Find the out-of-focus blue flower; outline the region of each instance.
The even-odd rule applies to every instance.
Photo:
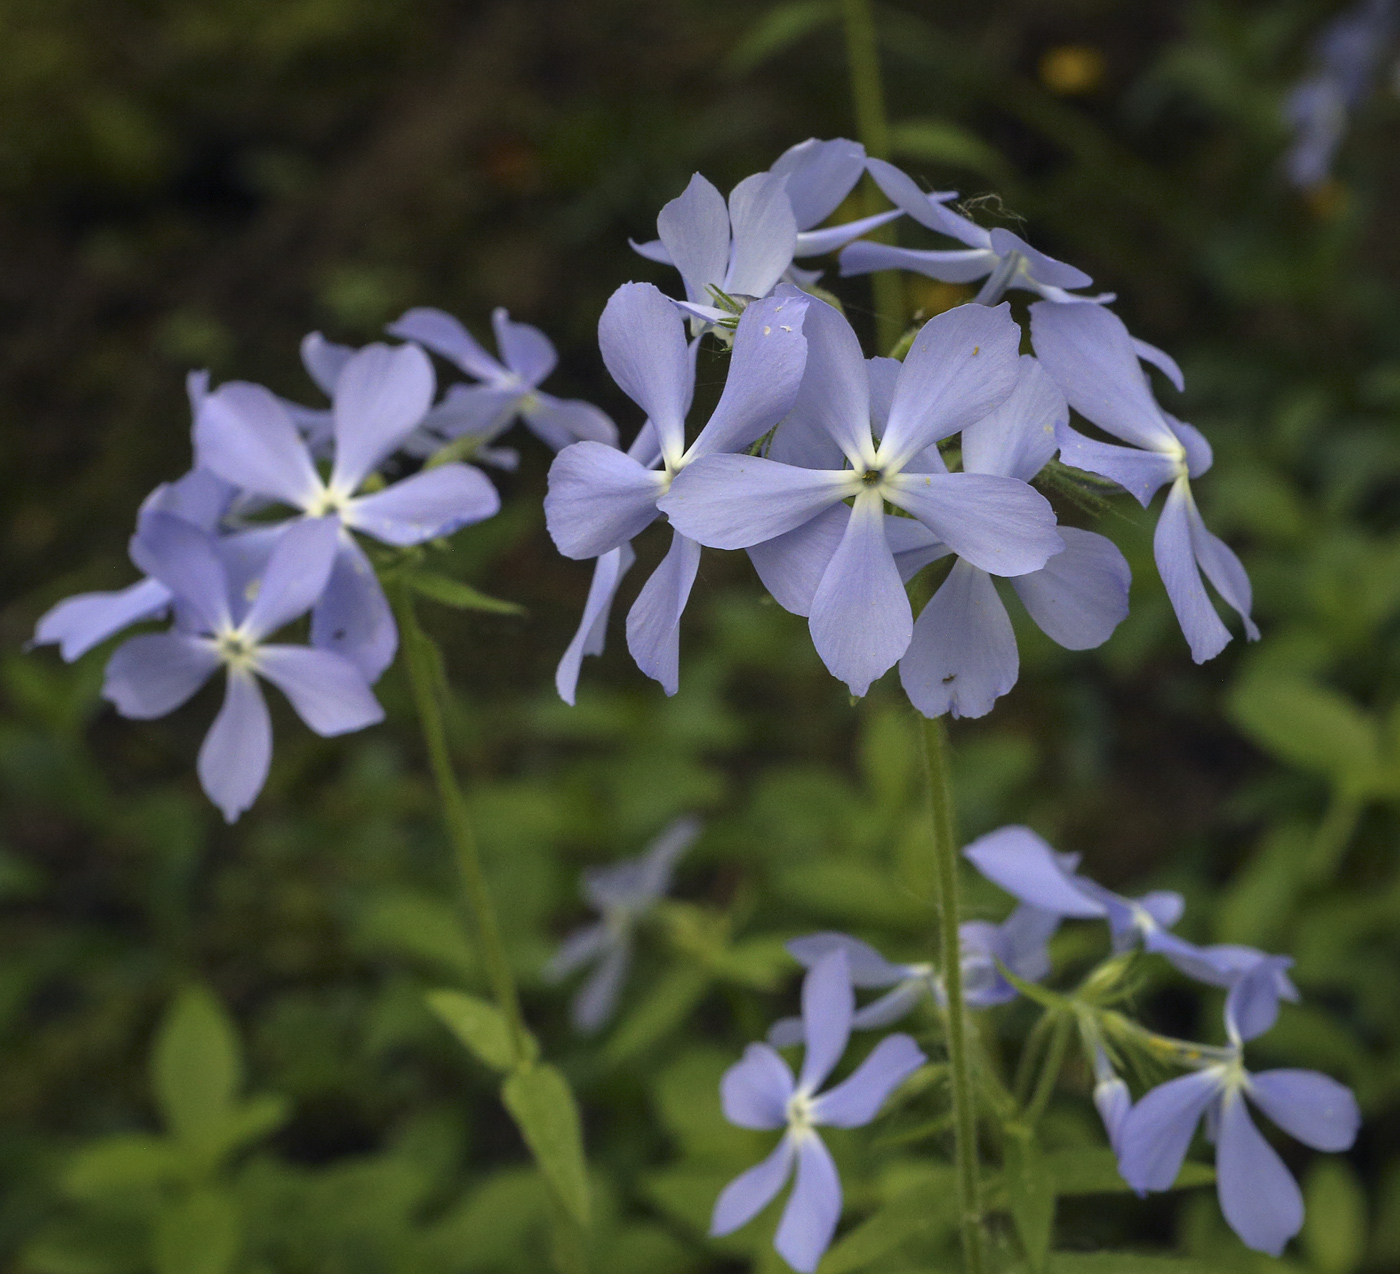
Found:
[[[507,310],[498,307],[491,316],[501,360],[491,356],[456,318],[436,308],[413,308],[386,329],[392,335],[416,342],[455,364],[480,383],[452,387],[441,402],[429,411],[404,447],[412,454],[427,455],[462,437],[475,440],[475,457],[514,467],[514,452],[489,450],[489,444],[518,418],[555,452],[583,438],[615,445],[618,430],[606,414],[586,401],[558,399],[538,388],[558,363],[556,350],[546,335],[534,326],[510,320]]]
[[[640,856],[608,867],[584,871],[581,887],[584,899],[602,916],[599,922],[580,929],[567,937],[544,971],[547,979],[555,982],[588,965],[597,965],[571,1002],[571,1016],[576,1029],[586,1033],[597,1032],[616,1011],[620,991],[630,963],[636,925],[669,890],[675,864],[699,834],[702,826],[695,817],[683,817],[668,825]]]
[[[802,1023],[806,1050],[800,1075],[795,1079],[785,1060],[768,1044],[752,1044],[722,1078],[721,1097],[725,1117],[733,1124],[749,1129],[785,1129],[781,1140],[769,1158],[732,1181],[717,1199],[709,1232],[716,1236],[729,1234],[756,1216],[784,1186],[796,1167],[796,1184],[783,1212],[775,1238],[775,1249],[796,1270],[811,1274],[830,1243],[842,1210],[842,1192],[835,1164],[817,1132],[818,1126],[855,1127],[872,1122],[891,1092],[927,1060],[911,1037],[899,1033],[883,1039],[850,1077],[823,1093],[817,1092],[845,1052],[853,1020],[854,996],[846,952],[838,947],[813,965],[804,981]]]
[[[268,643],[266,638],[306,612],[322,594],[335,559],[338,528],[332,519],[310,519],[299,522],[279,536],[261,573],[235,589],[217,541],[205,531],[167,512],[146,513],[131,548],[133,560],[170,592],[178,624],[167,632],[134,636],[117,649],[107,665],[103,694],[126,717],[148,719],[165,715],[187,701],[222,666],[228,672],[225,700],[200,749],[197,766],[202,787],[231,823],[251,805],[266,780],[271,758],[271,724],[256,677],[266,678],[283,691],[302,720],[319,734],[330,736],[357,730],[381,720],[384,714],[358,667],[335,653],[306,647]]]
[[[397,648],[397,632],[389,606],[370,561],[350,533],[352,529],[394,546],[415,545],[492,516],[500,507],[496,490],[480,470],[458,462],[427,469],[379,490],[361,494],[363,485],[423,419],[433,397],[434,377],[428,357],[414,344],[394,349],[377,343],[350,354],[335,377],[333,409],[334,456],[328,478],[321,477],[310,450],[281,401],[261,385],[230,381],[206,398],[194,426],[197,463],[243,491],[297,509],[310,519],[330,518],[340,529],[333,571],[312,615],[312,644],[350,658],[372,682],[391,663]]]
[[[1015,999],[1017,991],[1000,972],[999,964],[1025,980],[1038,981],[1048,974],[1050,966],[1047,944],[1061,922],[1057,914],[1022,904],[1001,924],[968,920],[959,926],[965,1003],[972,1007],[987,1008]],[[790,940],[786,947],[798,962],[810,969],[834,950],[845,952],[854,988],[893,988],[855,1012],[852,1019],[852,1029],[865,1030],[888,1026],[903,1018],[926,996],[941,1009],[947,1002],[942,977],[933,963],[891,963],[869,944],[841,933],[825,932]],[[779,1020],[769,1031],[768,1041],[778,1048],[802,1041],[802,1019],[794,1017]]]
[[[1350,113],[1357,109],[1370,91],[1377,68],[1397,30],[1396,0],[1365,0],[1325,25],[1314,43],[1314,69],[1290,92],[1283,105],[1283,119],[1294,131],[1294,139],[1285,156],[1285,170],[1291,184],[1304,190],[1319,186],[1329,177],[1335,155],[1345,133]]]
[[[1285,1069],[1251,1073],[1243,1065],[1243,1043],[1257,1033],[1245,1025],[1253,1014],[1246,1004],[1255,996],[1269,997],[1269,969],[1261,967],[1244,976],[1230,992],[1224,1011],[1229,1048],[1191,1050],[1199,1070],[1151,1089],[1123,1118],[1117,1148],[1123,1178],[1138,1192],[1169,1189],[1173,1185],[1202,1115],[1215,1145],[1218,1196],[1227,1222],[1250,1248],[1278,1256],[1303,1223],[1303,1200],[1295,1180],[1249,1116],[1246,1098],[1285,1131],[1316,1150],[1341,1151],[1352,1146],[1361,1118],[1352,1092],[1332,1078],[1311,1070]]]
[[[702,457],[749,447],[789,412],[801,382],[807,347],[802,328],[809,300],[794,288],[749,306],[738,321],[725,389],[709,421],[687,447],[684,427],[694,390],[694,349],[687,345],[683,320],[673,304],[650,284],[626,284],[611,297],[599,324],[600,347],[613,379],[647,416],[642,432],[628,452],[593,440],[576,443],[560,452],[551,466],[545,508],[548,530],[562,554],[575,559],[601,558],[626,544],[658,517],[658,503],[677,475]],[[640,669],[674,695],[679,681],[679,623],[698,569],[701,544],[677,529],[670,550],[639,593],[627,619],[628,648]]]
[[[1031,306],[1032,337],[1037,357],[1075,410],[1126,446],[1092,440],[1063,425],[1059,431],[1061,458],[1066,464],[1112,479],[1147,507],[1160,486],[1172,484],[1154,534],[1154,557],[1166,590],[1197,664],[1217,655],[1231,638],[1211,602],[1201,578],[1203,572],[1229,606],[1239,614],[1250,641],[1260,635],[1250,616],[1252,597],[1249,580],[1233,550],[1207,530],[1192,496],[1191,479],[1203,475],[1212,465],[1211,447],[1195,428],[1166,414],[1155,401],[1139,360],[1161,354],[1131,337],[1120,319],[1102,306],[1070,306],[1039,302]]]
[[[963,306],[938,315],[922,327],[903,363],[894,366],[885,410],[879,386],[848,323],[837,310],[813,299],[804,326],[809,347],[806,371],[793,411],[775,439],[773,457],[715,454],[698,461],[676,477],[659,505],[681,534],[716,548],[747,548],[780,538],[794,550],[788,561],[772,558],[762,572],[776,598],[787,608],[807,612],[815,647],[829,670],[859,696],[906,652],[914,622],[896,554],[907,546],[891,529],[883,508],[886,500],[913,515],[940,542],[982,570],[1011,577],[1038,570],[1064,547],[1049,503],[1025,482],[997,474],[938,472],[925,456],[937,442],[982,419],[1006,400],[1017,384],[1020,331],[1006,307]],[[834,537],[838,542],[821,567],[812,543],[824,552]]]
[[[1072,294],[1068,289],[1087,287],[1093,279],[1078,269],[1040,252],[1010,231],[1000,227],[989,231],[945,206],[957,197],[956,192],[924,192],[903,172],[885,160],[869,159],[868,170],[887,197],[916,222],[969,246],[961,250],[918,250],[865,241],[850,244],[840,255],[840,271],[843,277],[890,269],[906,269],[950,283],[968,283],[983,278],[987,280],[976,300],[985,304],[996,304],[1008,289],[1029,290],[1048,300],[1061,303],[1104,303],[1114,299],[1110,293],[1092,297]]]
[[[1095,1044],[1093,1054],[1095,1085],[1093,1092],[1093,1101],[1103,1123],[1111,1148],[1116,1155],[1121,1155],[1123,1127],[1132,1108],[1131,1096],[1127,1085],[1115,1072],[1109,1059],[1102,1046]]]

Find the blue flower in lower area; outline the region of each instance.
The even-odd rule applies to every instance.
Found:
[[[701,824],[695,817],[683,817],[670,823],[639,857],[583,873],[582,896],[601,914],[600,922],[580,928],[567,938],[545,969],[545,978],[556,982],[588,964],[597,966],[577,993],[570,1008],[575,1028],[589,1034],[601,1028],[614,1013],[630,961],[635,929],[639,920],[668,892],[675,864],[700,833]]]
[[[303,646],[268,643],[265,638],[311,610],[325,589],[335,561],[339,529],[334,519],[307,519],[281,533],[263,569],[236,589],[215,537],[169,512],[145,515],[131,548],[133,561],[168,590],[177,621],[169,631],[135,636],[118,648],[107,665],[103,694],[125,716],[146,720],[168,714],[192,697],[221,666],[228,672],[225,700],[200,749],[197,766],[202,787],[231,823],[250,806],[265,783],[271,760],[271,719],[256,678],[265,678],[283,691],[302,720],[319,734],[330,736],[361,729],[382,719],[384,714],[360,668],[339,654]]]
[[[817,1092],[845,1052],[852,1024],[855,1000],[847,952],[837,948],[817,961],[804,980],[802,1024],[806,1049],[802,1069],[796,1080],[784,1059],[769,1044],[750,1044],[742,1060],[727,1070],[720,1084],[725,1118],[742,1128],[784,1130],[781,1141],[769,1157],[728,1184],[715,1204],[710,1233],[718,1237],[732,1232],[751,1220],[776,1196],[796,1170],[796,1182],[775,1235],[775,1249],[796,1270],[810,1274],[830,1244],[842,1211],[842,1192],[835,1164],[816,1130],[818,1126],[859,1127],[872,1121],[892,1091],[927,1060],[912,1038],[900,1033],[883,1039],[850,1077],[825,1092]]]
[[[1204,1115],[1208,1134],[1216,1145],[1218,1197],[1227,1222],[1249,1247],[1277,1257],[1302,1226],[1304,1209],[1298,1184],[1250,1118],[1246,1099],[1287,1132],[1310,1147],[1325,1151],[1344,1151],[1353,1144],[1361,1119],[1352,1091],[1329,1077],[1313,1071],[1286,1068],[1251,1074],[1243,1065],[1243,1043],[1254,1035],[1249,1024],[1261,1018],[1250,1002],[1271,999],[1272,969],[1262,964],[1238,980],[1227,999],[1225,1018],[1229,1048],[1206,1050],[1197,1070],[1151,1090],[1122,1118],[1116,1143],[1122,1177],[1138,1192],[1169,1189],[1178,1175],[1198,1123]]]

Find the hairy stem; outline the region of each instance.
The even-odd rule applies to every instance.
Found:
[[[442,810],[466,898],[475,926],[477,941],[496,1004],[507,1021],[517,1060],[527,1056],[526,1035],[514,978],[508,962],[495,909],[489,893],[474,832],[460,786],[453,770],[442,709],[446,688],[439,649],[421,628],[412,600],[406,589],[399,589],[395,601],[409,679]]]
[[[868,154],[877,158],[888,159],[890,154],[890,132],[874,25],[870,0],[842,0],[844,23],[857,132]],[[877,326],[877,342],[881,353],[891,353],[899,341],[906,323],[903,284],[897,271],[887,270],[874,273],[872,279]],[[878,188],[867,175],[865,179],[865,213],[872,216],[884,207]],[[883,227],[868,236],[878,241],[894,242],[894,227]]]
[[[955,837],[948,747],[942,721],[934,718],[923,722],[930,823],[939,915],[940,963],[946,999],[946,1030],[950,1073],[960,1230],[966,1274],[983,1274],[984,1264],[978,1166],[976,1100],[971,1074],[968,1029],[963,987],[959,925],[958,858]]]

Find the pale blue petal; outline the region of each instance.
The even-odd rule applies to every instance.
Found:
[[[265,701],[253,676],[230,669],[224,701],[201,746],[197,762],[197,772],[203,789],[229,822],[234,822],[254,801],[264,785],[269,771],[272,747],[271,723]]]
[[[709,547],[732,549],[749,547],[794,530],[851,493],[852,475],[848,472],[811,470],[743,454],[714,454],[686,466],[674,479],[668,492],[656,503],[679,531]]]
[[[392,664],[398,645],[397,630],[392,611],[372,565],[352,536],[344,533],[340,538],[334,565],[324,592],[312,611],[311,636],[312,645],[348,658],[371,684]]]
[[[686,454],[691,460],[712,453],[744,450],[773,428],[792,408],[802,382],[808,348],[802,325],[810,302],[805,296],[778,295],[747,306],[738,323],[724,389],[713,414]]]
[[[730,1182],[721,1193],[715,1205],[709,1232],[712,1237],[720,1237],[733,1232],[755,1217],[780,1191],[791,1173],[795,1154],[795,1147],[791,1135],[785,1134],[768,1158]]]
[[[852,694],[863,697],[872,681],[893,666],[908,647],[914,624],[910,605],[886,538],[880,494],[872,488],[862,491],[856,500],[844,534],[812,599],[810,627],[816,651],[832,674],[848,684]]]
[[[1132,1107],[1130,1093],[1125,1082],[1116,1075],[1097,1083],[1093,1091],[1093,1099],[1106,1131],[1110,1146],[1116,1156],[1122,1156],[1123,1128]]]
[[[1201,476],[1213,466],[1213,450],[1208,441],[1200,431],[1193,426],[1176,418],[1168,413],[1164,413],[1165,419],[1186,452],[1186,460],[1189,476],[1194,479]]]
[[[1012,578],[1010,583],[1035,623],[1058,644],[1070,650],[1092,649],[1104,643],[1127,615],[1129,607],[1130,568],[1120,549],[1105,537],[1092,532],[1062,526],[1057,529],[1065,545],[1064,551],[1053,556],[1041,570]]]
[[[85,593],[66,598],[47,611],[36,624],[34,639],[36,645],[59,644],[61,657],[67,662],[71,662],[130,625],[160,617],[167,609],[171,600],[170,590],[156,579],[146,578],[120,591]]]
[[[498,307],[492,313],[492,321],[499,351],[506,366],[530,387],[537,387],[557,365],[557,354],[552,343],[542,331],[528,324],[511,321],[506,308]]]
[[[575,1029],[584,1034],[592,1034],[600,1030],[615,1013],[631,959],[631,944],[624,940],[612,945],[596,968],[584,982],[571,1001],[570,1016]]]
[[[681,273],[689,300],[701,303],[713,302],[707,287],[722,285],[729,265],[730,249],[730,218],[724,198],[708,180],[696,172],[682,194],[662,207],[657,223],[659,236],[672,262]]]
[[[883,270],[900,269],[917,273],[945,282],[958,284],[972,282],[989,274],[999,264],[996,254],[985,248],[942,250],[912,249],[862,240],[851,244],[841,254],[839,259],[840,273],[844,278]]]
[[[1154,366],[1165,375],[1178,392],[1184,391],[1184,377],[1178,363],[1168,354],[1159,348],[1137,338],[1132,338],[1132,346],[1140,359]]]
[[[843,951],[847,958],[849,976],[854,987],[864,988],[885,987],[903,980],[907,975],[906,967],[890,963],[875,948],[864,942],[839,932],[821,932],[792,939],[785,944],[790,954],[805,967],[811,968],[834,951]]]
[[[794,258],[806,258],[836,251],[868,232],[892,221],[902,215],[902,211],[896,209],[818,230],[797,233],[793,254]]]
[[[887,426],[878,452],[881,464],[897,468],[928,447],[986,416],[1009,396],[1017,383],[1021,329],[1011,318],[1008,304],[996,306],[963,305],[935,316],[921,328],[905,358],[896,388]]]
[[[906,473],[884,480],[885,497],[920,520],[951,550],[978,568],[1000,576],[1022,575],[1042,568],[1053,555],[1062,551],[1065,543],[1057,532],[1054,510],[1042,494],[1020,480],[981,474],[955,473],[948,474]]]
[[[1022,901],[1065,917],[1098,918],[1105,916],[1105,905],[1081,892],[1078,880],[1070,875],[1051,846],[1028,828],[1014,825],[998,829],[979,838],[962,851],[983,876]]]
[[[327,738],[359,730],[383,720],[384,712],[360,670],[347,659],[325,650],[293,645],[262,645],[258,651],[257,671],[284,693],[301,719],[315,732]]]
[[[952,551],[921,522],[914,518],[886,514],[885,527],[886,537],[894,554],[897,567],[904,583],[909,583],[925,566],[948,555]]]
[[[1098,304],[1068,305],[1045,301],[1031,305],[1032,337],[1037,356],[1075,409],[1106,432],[1122,440],[1150,450],[1174,452],[1179,444],[1152,396],[1127,329],[1116,315]]]
[[[675,460],[684,450],[684,420],[693,392],[694,364],[685,339],[684,321],[670,300],[651,284],[626,283],[609,299],[599,323],[599,342],[605,364],[616,383],[643,410],[655,429],[664,455]]]
[[[300,350],[302,363],[310,378],[328,398],[333,397],[339,374],[354,353],[353,347],[330,342],[319,332],[311,332],[302,339]]]
[[[812,1116],[814,1123],[846,1128],[862,1126],[873,1120],[893,1090],[928,1060],[911,1037],[905,1034],[896,1034],[884,1038],[848,1078],[813,1100]]]
[[[875,454],[871,431],[870,375],[859,341],[844,316],[827,304],[814,300],[807,309],[803,330],[807,343],[806,368],[790,419],[783,424],[775,438],[774,458],[787,458],[777,451],[780,438],[784,447],[789,445],[785,434],[801,435],[811,440],[807,445],[814,448],[813,461],[824,458],[827,449],[816,442],[824,435],[832,439],[853,466],[863,470],[873,464]],[[829,460],[818,467],[840,468]]]
[[[142,513],[156,511],[169,513],[212,533],[216,530],[237,492],[233,486],[207,469],[194,468],[174,482],[160,484],[141,505]]]
[[[675,264],[665,246],[659,239],[640,243],[629,238],[628,242],[630,247],[641,256],[647,259],[663,265],[671,266]]]
[[[852,1019],[853,1030],[869,1030],[882,1028],[902,1019],[918,1005],[930,992],[930,981],[923,976],[907,979],[887,993],[857,1010]]]
[[[211,536],[186,521],[166,513],[154,512],[141,515],[137,533],[131,539],[129,549],[131,560],[142,570],[165,586],[179,603],[193,612],[204,631],[215,632],[229,623],[229,587],[227,573]]]
[[[1002,602],[989,575],[960,559],[917,619],[909,646],[899,663],[900,680],[914,707],[929,719],[949,712],[955,717],[981,717],[991,710],[997,698],[1009,691],[1018,677],[1019,664],[1015,635]]]
[[[809,1095],[816,1092],[839,1061],[848,1043],[854,1009],[854,995],[848,962],[844,951],[838,948],[823,956],[805,975],[802,990],[802,1011],[806,1049],[797,1089]]]
[[[1277,1020],[1280,996],[1294,989],[1285,973],[1292,963],[1291,958],[1263,956],[1231,982],[1225,1005],[1225,1022],[1228,1036],[1235,1042],[1256,1038],[1271,1029]]]
[[[575,441],[590,440],[616,447],[618,437],[616,425],[601,409],[581,400],[561,400],[546,394],[536,394],[532,405],[527,402],[522,412],[527,427],[549,446],[558,452]]]
[[[799,417],[799,408],[795,407],[794,412],[777,427],[764,454],[771,460],[813,469],[841,469],[847,463],[840,447],[825,430],[817,427]],[[811,354],[809,341],[808,373],[816,366]]]
[[[382,344],[372,344],[359,350],[344,366],[337,381],[333,403],[336,447],[330,485],[343,493],[355,492],[369,474],[405,440],[431,407],[436,384],[432,364],[424,352],[414,343],[392,348]]]
[[[748,554],[762,582],[774,599],[789,612],[805,617],[810,615],[813,601],[822,578],[845,533],[851,510],[841,502],[824,510],[793,530],[748,548]],[[922,529],[922,525],[908,519],[901,519]]]
[[[767,1042],[775,1048],[782,1048],[794,1046],[802,1042],[804,1036],[802,1020],[799,1016],[791,1016],[780,1019],[771,1026],[767,1034]]]
[[[305,507],[323,487],[306,446],[281,402],[265,387],[245,382],[229,382],[205,398],[194,426],[196,466],[209,470],[241,490],[276,499],[294,507]]]
[[[1168,1190],[1176,1180],[1198,1123],[1209,1105],[1218,1098],[1222,1090],[1222,1078],[1214,1071],[1199,1071],[1171,1080],[1151,1090],[1134,1107],[1121,1126],[1120,1172],[1129,1185],[1139,1191]]]
[[[556,670],[555,685],[562,700],[572,706],[575,701],[578,678],[583,657],[588,654],[597,655],[603,651],[607,623],[615,595],[622,578],[636,559],[628,543],[598,557],[580,623]]]
[[[601,922],[578,929],[567,936],[541,972],[547,982],[558,982],[596,959],[617,941],[613,928]]]
[[[1191,523],[1191,499],[1188,479],[1184,475],[1173,483],[1154,532],[1154,556],[1160,576],[1196,663],[1202,663],[1216,656],[1230,640],[1230,635],[1206,593],[1193,549]]]
[[[839,1176],[829,1153],[818,1135],[810,1132],[798,1141],[796,1182],[778,1227],[774,1241],[775,1250],[800,1274],[812,1274],[831,1242],[841,1214],[842,1198]]]
[[[1062,462],[1069,466],[1107,478],[1116,483],[1146,507],[1160,487],[1175,480],[1180,470],[1177,458],[1164,452],[1145,450],[1092,440],[1062,424],[1056,431]]]
[[[1187,513],[1192,549],[1196,559],[1206,576],[1223,598],[1241,617],[1249,641],[1258,640],[1260,634],[1250,615],[1252,604],[1252,592],[1249,579],[1238,557],[1226,544],[1207,529],[1188,488],[1187,495]]]
[[[337,518],[303,519],[289,526],[276,541],[261,579],[255,583],[253,603],[239,628],[253,641],[257,641],[309,611],[324,593],[335,562],[342,533]]]
[[[1035,282],[1057,288],[1071,289],[1089,286],[1092,282],[1092,278],[1079,269],[1049,256],[1032,247],[1026,241],[1005,228],[993,228],[989,233],[991,247],[1001,258],[1017,251],[1024,260],[1024,267]]]
[[[596,558],[630,540],[657,518],[656,501],[662,490],[662,475],[647,469],[626,454],[601,443],[583,441],[564,449],[555,459],[549,471],[548,490],[544,503],[547,527],[561,553],[573,559]]]
[[[746,178],[736,185],[729,198],[729,216],[733,237],[732,252],[723,284],[724,290],[732,295],[766,297],[792,262],[797,232],[792,206],[785,192],[785,178],[769,173],[759,173]]]
[[[1249,1116],[1243,1099],[1237,1091],[1226,1095],[1221,1106],[1217,1136],[1216,1167],[1218,1196],[1226,1221],[1248,1247],[1279,1257],[1290,1238],[1300,1231],[1305,1213],[1300,1189],[1278,1155],[1258,1131]]]
[[[1060,913],[1025,903],[1020,903],[999,927],[1001,935],[1000,956],[1004,964],[1019,977],[1028,981],[1040,981],[1051,972],[1051,964],[1047,944],[1059,928],[1062,918]]]
[[[700,835],[702,824],[696,816],[687,815],[673,820],[650,843],[639,860],[638,896],[640,901],[649,902],[664,896],[669,890],[675,865]]]
[[[787,1123],[787,1105],[795,1090],[795,1083],[791,1070],[779,1054],[766,1044],[751,1044],[746,1047],[743,1058],[725,1071],[720,1088],[723,1113],[728,1121],[736,1126],[753,1129],[772,1129],[782,1127]]]
[[[866,155],[864,147],[858,142],[842,138],[829,140],[810,138],[787,149],[768,170],[784,180],[785,189],[798,227],[804,231],[818,225],[835,211],[860,179],[865,169]]]
[[[414,341],[454,363],[470,375],[487,382],[506,377],[506,370],[497,359],[490,355],[456,318],[438,309],[421,307],[408,310],[399,320],[385,328],[387,332],[402,339]]]
[[[1328,1076],[1314,1071],[1295,1069],[1276,1069],[1250,1075],[1247,1091],[1250,1098],[1274,1123],[1299,1141],[1319,1151],[1342,1152],[1351,1147],[1359,1130],[1361,1118],[1358,1104],[1350,1089]]]
[[[990,248],[990,237],[988,232],[967,219],[952,212],[943,206],[946,201],[956,198],[956,192],[926,192],[920,189],[913,180],[892,164],[881,159],[871,158],[866,163],[872,177],[889,199],[915,220],[926,227],[959,239],[975,248]]]
[[[869,384],[869,421],[876,439],[881,438],[885,431],[903,363],[896,359],[885,357],[873,357],[865,361]],[[936,446],[923,453],[935,467],[935,471],[947,471]]]
[[[382,490],[350,500],[342,515],[346,524],[388,544],[403,547],[444,536],[495,515],[501,504],[496,488],[479,468],[455,462],[425,469]]]
[[[643,587],[628,614],[626,628],[629,651],[641,671],[659,682],[668,695],[677,693],[679,673],[679,624],[698,569],[701,546],[676,530],[667,554]]]
[[[407,452],[416,455],[430,455],[447,442],[468,435],[488,443],[510,426],[526,395],[520,387],[513,385],[503,387],[492,384],[456,384],[451,387],[442,401],[428,411],[402,448]]]
[[[1037,475],[1058,449],[1057,426],[1068,422],[1068,409],[1062,393],[1033,357],[1024,354],[1019,360],[1016,384],[1010,396],[987,416],[963,428],[961,437],[962,465],[965,472],[1001,475],[1028,482]]]
[[[123,643],[113,654],[106,667],[102,694],[123,716],[136,719],[151,719],[166,715],[185,702],[199,690],[219,666],[220,661],[212,642],[173,631],[136,636]]]

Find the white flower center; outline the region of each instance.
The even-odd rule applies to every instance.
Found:
[[[812,1111],[812,1099],[808,1094],[799,1091],[790,1098],[787,1105],[787,1118],[790,1130],[799,1137],[813,1131]]]

